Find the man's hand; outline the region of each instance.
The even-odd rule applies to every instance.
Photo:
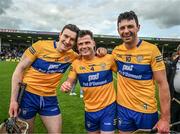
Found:
[[[98,57],[102,57],[106,55],[107,53],[107,49],[103,47],[99,47],[96,52],[96,53]]]
[[[19,106],[17,101],[12,101],[10,104],[9,112],[9,116],[12,117],[17,117],[18,113],[18,110]]]
[[[61,86],[61,91],[66,93],[71,91],[72,87],[71,83],[67,81],[65,81]]]
[[[170,131],[170,125],[168,120],[166,120],[160,119],[154,127],[155,128],[159,129],[158,130],[158,133],[169,133]]]

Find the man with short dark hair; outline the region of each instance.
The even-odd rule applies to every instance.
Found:
[[[120,133],[130,133],[138,129],[147,129],[158,128],[158,132],[162,133],[169,132],[170,108],[170,98],[168,84],[166,79],[165,64],[164,66],[163,58],[160,52],[156,46],[152,44],[142,40],[138,38],[138,32],[140,29],[140,27],[137,16],[133,11],[121,13],[118,17],[117,24],[117,29],[120,36],[123,41],[123,44],[119,45],[113,50],[113,54],[115,58],[118,67],[117,80],[117,108],[118,124],[118,128]],[[160,102],[161,114],[159,121],[158,120],[157,104],[155,96],[155,85],[154,81],[156,81],[159,89],[159,98]]]
[[[67,81],[66,81],[62,84],[61,89],[64,92],[70,91],[75,80],[78,78],[80,84],[84,94],[83,98],[85,106],[85,125],[86,129],[88,132],[88,134],[114,134],[115,126],[116,104],[115,102],[116,98],[113,80],[113,75],[112,71],[116,71],[116,65],[112,55],[108,54],[101,58],[97,57],[95,53],[96,47],[92,32],[88,30],[81,30],[78,35],[77,43],[77,47],[80,55],[81,55],[81,59],[76,59],[72,64],[68,77]]]
[[[61,133],[62,122],[61,115],[56,94],[56,89],[59,84],[60,80],[67,69],[74,59],[76,59],[78,55],[72,50],[72,48],[76,42],[77,36],[79,29],[76,25],[70,24],[64,26],[64,27],[59,35],[59,41],[57,42],[53,40],[43,40],[35,42],[32,46],[27,49],[24,53],[21,60],[17,66],[13,74],[12,79],[12,90],[10,104],[9,113],[10,117],[18,117],[18,106],[21,109],[19,117],[24,120],[28,122],[29,126],[29,133],[33,133],[34,123],[37,112],[38,113],[44,124],[47,129],[48,133]],[[18,104],[17,99],[19,87],[19,82],[23,82],[27,84],[27,86],[22,99],[20,106]]]

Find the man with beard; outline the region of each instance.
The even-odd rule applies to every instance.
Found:
[[[165,67],[161,53],[155,45],[139,39],[137,34],[140,28],[137,16],[133,11],[121,13],[118,17],[117,24],[117,29],[120,36],[123,41],[123,44],[116,46],[113,52],[114,57],[116,61],[118,67],[117,80],[117,107],[118,125],[119,133],[129,133],[138,129],[147,129],[158,128],[158,132],[162,133],[169,132],[170,110],[170,97],[168,85],[166,77]],[[157,104],[155,96],[155,85],[154,81],[156,81],[159,90],[160,110],[161,113],[159,121],[158,120]]]
[[[72,64],[69,75],[68,74],[68,79],[62,84],[61,89],[64,93],[70,91],[75,80],[78,78],[80,84],[84,94],[83,98],[85,106],[85,125],[86,129],[88,132],[88,134],[98,134],[100,133],[113,134],[115,129],[115,125],[116,105],[115,100],[116,98],[113,81],[113,75],[112,71],[116,71],[116,65],[112,55],[105,55],[104,57],[100,58],[95,55],[95,49],[96,47],[92,32],[88,30],[81,30],[78,35],[77,46],[79,53],[81,56],[81,58],[74,61]]]

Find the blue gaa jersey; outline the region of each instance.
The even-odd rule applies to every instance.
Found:
[[[98,111],[113,103],[114,102],[116,98],[115,93],[113,82],[113,75],[112,71],[116,71],[116,64],[114,60],[112,55],[107,55],[103,57],[102,58],[96,57],[91,60],[79,59],[75,60],[72,64],[68,77],[72,79],[76,79],[76,77],[78,78],[81,86],[84,92],[84,97],[83,97],[85,105],[85,110],[89,112],[93,112]]]
[[[153,72],[155,71],[164,70],[165,68],[162,55],[156,46],[150,43],[143,41],[140,40],[138,46],[132,49],[128,50],[125,46],[124,44],[117,46],[113,51],[113,55],[116,61],[118,67],[117,80],[117,102],[118,104],[130,109],[138,112],[149,113],[153,113],[157,111],[157,106],[155,94],[155,84],[153,78]]]
[[[31,66],[28,70],[26,70],[23,80],[23,82],[27,83],[27,91],[42,96],[55,96],[56,94],[56,89],[64,72],[65,72],[75,58],[77,58],[77,54],[72,50],[70,50],[67,52],[59,52],[56,48],[56,41],[45,40],[43,41],[39,41],[35,43],[30,47],[26,50],[24,54],[33,62]]]

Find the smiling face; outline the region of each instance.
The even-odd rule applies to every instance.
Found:
[[[63,51],[67,51],[71,49],[72,49],[72,48],[74,45],[76,40],[77,34],[77,33],[68,29],[65,29],[62,33],[61,32],[59,36],[60,50]]]
[[[134,44],[137,39],[138,39],[137,34],[139,30],[139,28],[140,26],[136,24],[135,20],[134,19],[128,20],[129,19],[125,19],[121,20],[118,24],[118,32],[120,36],[125,44],[130,44],[128,45],[133,44]]]
[[[89,36],[91,35],[86,35],[82,37],[78,37],[77,43],[77,47],[80,55],[84,57],[91,57],[92,55],[92,58],[95,54],[95,49],[94,51],[95,45],[95,41]]]

